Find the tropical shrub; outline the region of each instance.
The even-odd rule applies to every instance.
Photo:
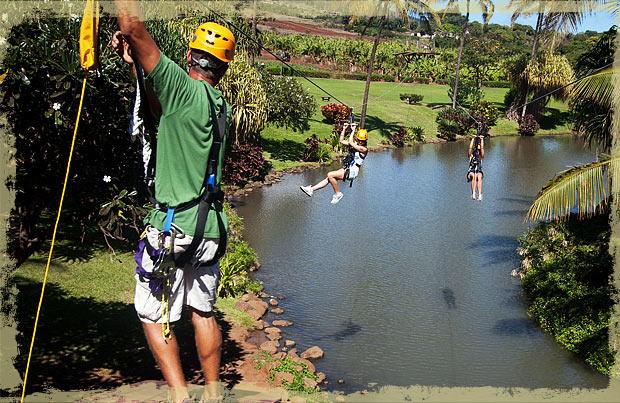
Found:
[[[451,141],[455,140],[457,135],[464,135],[467,129],[471,127],[470,118],[465,112],[458,108],[446,107],[439,112],[436,118],[436,121],[438,125],[438,137]]]
[[[81,68],[77,41],[67,40],[79,37],[80,21],[66,18],[54,18],[48,14],[36,14],[12,27],[6,38],[6,54],[2,63],[7,72],[2,84],[0,111],[6,119],[6,127],[11,133],[15,146],[16,175],[7,182],[8,187],[15,191],[15,208],[11,211],[10,223],[11,233],[9,250],[20,264],[51,235],[50,227],[42,221],[47,217],[55,217],[60,199],[79,104],[84,72]],[[129,120],[127,116],[133,97],[133,79],[129,70],[109,47],[102,46],[99,64],[102,75],[89,74],[87,95],[83,107],[72,160],[69,187],[65,195],[63,210],[71,212],[62,217],[64,227],[73,226],[78,229],[77,239],[83,239],[87,229],[99,216],[100,207],[103,202],[116,200],[118,207],[127,202],[126,196],[134,190],[142,191],[142,162],[141,149],[128,133]],[[125,237],[132,221],[132,213],[124,209],[126,221],[106,222],[107,215],[101,217],[103,228],[109,227],[110,233]],[[100,27],[101,38],[109,38],[117,28],[115,22],[102,17]],[[145,192],[135,195],[138,207],[145,199]],[[120,193],[124,188],[126,193],[120,198]]]
[[[398,130],[392,134],[391,141],[393,145],[399,148],[404,146],[405,141],[407,133],[407,129],[403,126],[400,126]]]
[[[295,131],[299,130],[304,131],[309,129],[308,121],[312,116],[317,106],[315,99],[308,92],[298,80],[290,77],[275,77],[261,70],[263,79],[262,85],[267,94],[268,121],[273,123],[278,127],[286,127]]]
[[[458,104],[464,106],[477,101],[483,97],[483,93],[481,89],[477,87],[476,83],[474,81],[461,78],[459,81],[457,98],[456,99]],[[448,89],[447,93],[451,100],[453,98],[455,79],[456,78],[452,77],[448,80]]]
[[[612,258],[609,253],[609,241],[610,231],[608,214],[601,214],[586,220],[571,219],[566,222],[556,222],[541,224],[519,239],[520,246],[519,251],[522,257],[521,270],[523,288],[528,297],[528,315],[538,323],[542,330],[551,335],[566,348],[584,358],[586,363],[606,375],[614,363],[614,352],[610,351],[608,339],[610,318],[613,307],[613,295],[617,293],[609,279],[613,272]]]
[[[319,140],[315,133],[311,137],[307,138],[304,142],[307,146],[306,150],[304,151],[303,160],[308,162],[311,161],[319,161],[319,153],[320,147]]]
[[[538,123],[532,114],[527,114],[521,119],[519,124],[518,133],[523,136],[533,136],[538,131],[539,127]]]
[[[400,99],[407,102],[409,104],[415,104],[421,102],[423,98],[423,96],[418,94],[410,94],[402,93],[404,94],[400,94]]]
[[[345,105],[335,103],[331,103],[327,105],[321,106],[321,110],[323,115],[328,123],[334,123],[349,119],[351,113],[351,109]]]
[[[414,126],[416,127],[411,127],[407,128],[406,140],[409,141],[413,141],[420,142],[425,140],[424,130],[423,128],[419,126]]]
[[[263,180],[269,169],[268,163],[263,156],[263,150],[261,146],[246,142],[229,146],[227,151],[224,165],[222,169],[223,182],[241,187],[250,182]]]
[[[237,144],[243,142],[258,142],[259,134],[265,126],[268,116],[268,105],[267,94],[262,83],[262,75],[250,65],[245,55],[241,52],[237,52],[233,61],[229,63],[229,69],[217,88],[222,92],[222,96],[229,102],[232,109],[232,117],[229,132],[229,139]]]

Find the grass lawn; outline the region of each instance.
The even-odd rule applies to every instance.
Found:
[[[161,375],[150,352],[133,305],[135,263],[131,251],[117,252],[122,262],[111,260],[102,240],[89,243],[89,247],[103,244],[104,248],[97,248],[79,258],[67,256],[63,247],[53,249],[55,257],[50,266],[40,314],[28,380],[28,393],[54,388],[64,390],[113,387],[150,379],[160,379]],[[25,370],[48,253],[44,252],[32,257],[16,269],[13,278],[18,289],[16,314],[18,335],[17,340],[21,354],[16,358],[15,367]],[[189,312],[184,311],[182,320],[171,325],[175,331],[186,378],[196,383],[200,376],[200,364],[196,358],[194,337]],[[236,299],[226,298],[217,300],[215,313],[225,338],[231,327],[223,318],[236,324],[251,326],[253,320],[248,314],[234,309]],[[234,341],[226,340],[224,348],[231,359],[236,360]]]
[[[409,83],[371,82],[366,127],[369,131],[369,144],[372,148],[380,142],[387,143],[399,126],[421,126],[427,139],[432,140],[437,138],[437,127],[435,119],[440,108],[452,103],[447,94],[448,86]],[[298,165],[305,148],[304,140],[315,133],[321,139],[330,136],[332,126],[324,122],[320,106],[329,103],[320,99],[327,95],[304,79],[300,79],[302,83],[317,100],[319,105],[310,122],[310,130],[302,133],[269,125],[261,133],[265,155],[273,165],[273,169],[278,170]],[[342,102],[354,108],[355,119],[359,122],[365,82],[357,80],[342,80],[313,78],[312,80]],[[567,103],[550,100],[547,113],[541,120],[539,134],[567,133],[570,129]],[[518,126],[516,122],[499,119],[497,125],[491,129],[491,135],[516,135]],[[498,108],[503,109],[503,100],[508,88],[484,88],[485,99],[494,103]],[[408,105],[398,97],[402,93],[413,93],[423,95],[425,99],[418,105]],[[337,102],[333,98],[328,102]]]

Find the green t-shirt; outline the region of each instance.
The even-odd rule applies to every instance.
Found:
[[[213,103],[217,115],[225,102],[220,91],[215,90],[207,81],[191,79],[186,72],[164,55],[160,53],[160,60],[151,73],[146,77],[152,85],[154,92],[160,101],[162,112],[159,124],[156,155],[155,199],[168,206],[176,206],[195,199],[199,196],[203,187],[208,157],[213,138],[214,129],[210,103]],[[215,202],[209,212],[204,233],[204,238],[220,238],[216,214],[220,214],[228,230],[228,221],[220,203]],[[198,205],[174,215],[174,223],[182,229],[186,235],[194,235],[196,225]],[[165,212],[153,209],[146,216],[144,222],[162,231],[166,216]],[[222,143],[216,175],[216,184],[220,184],[225,147]],[[229,105],[227,111],[226,132],[228,132],[231,116],[231,109]]]

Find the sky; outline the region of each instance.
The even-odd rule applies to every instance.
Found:
[[[616,17],[609,12],[596,12],[591,15],[586,16],[578,28],[576,32],[583,32],[589,30],[600,32],[607,31],[612,25],[616,24]],[[491,18],[490,23],[505,25],[510,25],[511,13],[495,13]],[[537,16],[533,15],[528,17],[521,16],[516,22],[520,24],[535,26]],[[472,14],[472,20],[482,22],[482,14]]]

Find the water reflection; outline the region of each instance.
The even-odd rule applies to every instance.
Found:
[[[285,176],[279,184],[253,192],[238,212],[245,218],[245,238],[258,252],[263,267],[257,274],[269,293],[286,295],[282,303],[286,318],[296,324],[285,331],[302,349],[317,344],[326,352],[316,367],[332,379],[346,377],[344,391],[353,391],[375,381],[381,385],[503,386],[508,387],[605,387],[607,378],[593,371],[544,334],[525,316],[526,308],[519,281],[509,274],[519,263],[516,238],[533,225],[522,221],[529,206],[541,187],[565,166],[595,159],[581,145],[566,137],[536,138],[494,138],[485,145],[483,202],[473,201],[465,175],[467,168],[467,143],[429,144],[400,150],[370,153],[353,188],[343,187],[344,198],[336,205],[330,205],[331,191],[322,189],[310,199],[301,193],[299,186],[320,181],[332,166]]]

